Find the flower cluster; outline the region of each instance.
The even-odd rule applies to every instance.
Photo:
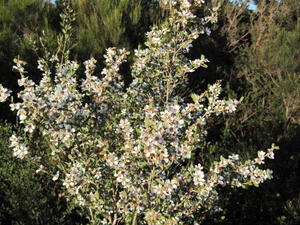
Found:
[[[205,23],[216,20],[216,14],[213,9],[211,15],[201,19],[191,13],[192,1],[198,8],[204,0],[163,0],[162,4],[171,8],[170,18],[160,27],[155,27],[147,34],[146,49],[135,50],[135,60],[131,70],[134,81],[125,89],[118,69],[126,60],[127,53],[124,49],[108,48],[105,57],[105,67],[99,76],[93,75],[97,62],[93,58],[84,62],[86,79],[78,81],[76,74],[79,64],[64,57],[61,61],[56,54],[48,60],[40,59],[37,64],[43,75],[41,82],[36,84],[25,76],[24,62],[17,59],[15,68],[22,75],[17,84],[24,88],[18,95],[20,102],[10,104],[11,109],[16,111],[20,121],[28,138],[32,137],[30,148],[24,145],[21,137],[11,136],[11,145],[15,156],[19,158],[30,157],[37,160],[37,172],[42,171],[49,174],[54,182],[59,182],[64,189],[63,196],[74,203],[87,209],[90,213],[89,218],[92,224],[185,224],[186,219],[193,217],[197,223],[204,218],[196,212],[212,213],[218,209],[218,186],[244,187],[250,185],[258,185],[271,177],[271,171],[260,169],[259,165],[263,164],[266,158],[273,158],[273,147],[265,152],[259,150],[257,158],[242,162],[237,155],[232,155],[227,158],[221,156],[220,160],[209,166],[200,165],[197,150],[206,139],[210,119],[222,114],[234,112],[239,102],[231,99],[227,100],[220,98],[221,88],[220,82],[210,85],[206,91],[199,95],[191,94],[191,101],[177,94],[177,90],[186,88],[188,84],[187,73],[195,71],[198,67],[203,67],[207,61],[203,55],[200,59],[191,60],[186,57],[186,53],[194,40],[206,30]],[[38,135],[42,140],[44,151],[38,151],[34,147],[38,142],[32,138]],[[0,86],[1,100],[7,98],[9,91]],[[55,68],[55,75],[49,68]]]
[[[21,137],[17,137],[14,135],[13,134],[10,138],[10,141],[11,145],[10,145],[13,149],[13,156],[17,157],[18,158],[22,159],[28,155],[29,154],[29,150],[27,146],[23,143],[22,144],[23,138]]]
[[[5,102],[6,100],[10,95],[11,91],[10,91],[6,88],[4,88],[0,83],[0,102]]]

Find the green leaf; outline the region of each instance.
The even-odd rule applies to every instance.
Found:
[[[191,93],[191,98],[193,99],[194,103],[197,103],[198,101],[198,96],[197,95],[193,93],[192,95]]]

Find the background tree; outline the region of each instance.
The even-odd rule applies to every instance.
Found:
[[[226,224],[297,224],[299,220],[299,179],[299,139],[300,135],[299,116],[300,87],[299,78],[299,45],[300,41],[299,34],[299,1],[287,0],[283,1],[260,1],[257,10],[249,11],[245,5],[228,3],[224,5],[222,19],[224,23],[221,29],[224,36],[227,40],[225,48],[234,53],[234,63],[226,81],[229,87],[228,91],[237,96],[244,96],[244,103],[239,109],[234,119],[227,119],[225,124],[216,126],[220,132],[216,136],[220,138],[219,144],[206,146],[213,152],[238,150],[243,156],[248,156],[254,153],[254,149],[264,147],[269,141],[278,143],[282,150],[277,157],[272,165],[275,177],[268,185],[244,195],[244,192],[235,193],[232,205],[227,207],[229,214],[229,219],[222,222]],[[237,81],[238,85],[234,85]]]
[[[160,11],[158,7],[158,2],[141,0],[114,0],[110,1],[102,0],[93,0],[89,1],[83,0],[72,0],[72,5],[76,14],[76,22],[77,26],[76,31],[76,38],[77,42],[74,53],[79,60],[84,60],[91,56],[95,57],[97,59],[101,59],[105,49],[113,46],[120,47],[124,47],[128,49],[133,49],[143,42],[145,33],[149,30],[151,25],[156,21],[158,21]],[[154,9],[158,9],[155,13]]]

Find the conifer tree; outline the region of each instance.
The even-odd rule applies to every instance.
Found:
[[[76,32],[77,44],[74,50],[74,52],[79,59],[85,59],[91,56],[100,59],[104,51],[107,47],[113,46],[124,47],[128,49],[132,49],[144,41],[144,32],[150,29],[149,27],[157,17],[159,10],[155,12],[151,10],[157,6],[157,2],[154,2],[142,0],[113,0],[109,1],[105,0],[72,0],[71,2],[76,14],[77,31]],[[153,16],[149,13],[154,13]]]

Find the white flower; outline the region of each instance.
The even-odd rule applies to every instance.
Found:
[[[0,102],[5,102],[8,97],[10,96],[11,91],[6,88],[4,88],[0,83]]]
[[[44,168],[44,166],[42,165],[38,166],[40,167],[35,171],[37,173],[41,172]]]
[[[159,44],[161,41],[159,37],[154,37],[151,39],[153,44]]]
[[[153,144],[157,145],[160,144],[164,144],[165,143],[163,137],[160,135],[162,134],[156,133],[153,138]]]
[[[235,160],[233,161],[238,161],[239,159],[239,155],[235,154],[231,155],[230,154],[229,159]]]
[[[20,87],[25,86],[26,82],[27,82],[27,78],[23,77],[20,79],[18,79],[18,84]]]
[[[28,124],[28,126],[27,124],[24,130],[26,132],[32,133],[34,131],[35,127],[36,126],[32,124]]]
[[[17,146],[19,142],[20,138],[19,136],[19,138],[14,135],[12,135],[9,140],[10,140],[11,145],[9,146],[13,147]]]
[[[22,139],[21,137],[17,137],[14,135],[13,134],[10,138],[10,142],[11,142],[10,146],[13,147],[13,156],[21,159],[25,158],[29,153],[28,149],[26,145],[22,143],[19,142],[23,140]]]
[[[181,0],[181,7],[183,8],[187,8],[188,10],[191,6],[191,3],[187,0]]]
[[[27,156],[29,152],[28,153],[28,149],[25,144],[21,144],[17,145],[17,146],[13,148],[13,156],[17,157],[18,158],[22,159],[26,156]]]
[[[107,153],[106,160],[107,164],[111,167],[113,167],[117,165],[118,165],[118,159],[115,155],[114,153],[109,153],[108,155]]]
[[[185,123],[185,121],[181,119],[181,120],[178,121],[178,127],[181,128],[182,128]]]
[[[163,195],[164,191],[163,193],[163,186],[160,184],[156,185],[155,184],[152,188],[152,192],[159,196],[162,195]]]
[[[22,108],[18,110],[17,115],[18,115],[21,122],[23,122],[27,117],[26,113],[27,115],[27,112]]]
[[[189,159],[191,158],[191,151],[190,146],[189,146],[185,144],[183,145],[179,148],[176,149],[178,149],[178,153],[181,157]]]
[[[17,70],[19,73],[24,73],[25,71],[24,67],[22,66],[25,65],[25,62],[21,60],[17,59],[14,60],[16,65],[13,66],[13,69]]]
[[[267,154],[268,158],[273,159],[274,159],[274,154],[273,149],[268,149],[268,153]]]
[[[205,2],[205,0],[195,0],[195,3],[201,5],[199,4],[204,4]]]
[[[78,204],[81,206],[84,206],[86,204],[86,200],[80,195],[76,195],[77,197]]]
[[[20,109],[20,105],[22,104],[19,103],[13,103],[9,105],[11,110],[12,111],[19,110]]]
[[[203,168],[200,164],[199,164],[195,166],[195,169],[193,179],[195,185],[197,186],[201,186],[205,184],[205,182]]]
[[[100,171],[97,171],[94,176],[95,176],[96,179],[100,179],[101,177],[102,176]]]
[[[53,176],[52,180],[55,181],[57,181],[59,177],[60,172],[58,170],[57,173]]]

